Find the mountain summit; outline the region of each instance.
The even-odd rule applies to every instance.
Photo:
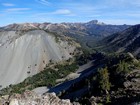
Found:
[[[101,22],[100,22],[97,20],[93,20],[86,23],[89,24],[94,24],[101,25],[105,25],[105,23]]]

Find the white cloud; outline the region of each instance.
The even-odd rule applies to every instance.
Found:
[[[9,9],[4,10],[7,12],[16,12],[23,11],[30,10],[30,8],[11,8]]]
[[[15,6],[15,4],[9,3],[2,3],[3,6],[12,7],[10,6]]]
[[[37,13],[31,16],[34,17],[44,17],[44,18],[49,16],[53,16],[54,18],[54,15],[61,15],[70,17],[75,16],[77,15],[73,13],[69,10],[67,9],[58,9],[58,10],[50,12],[41,13]]]
[[[49,4],[51,3],[46,0],[36,0],[37,2],[42,4],[45,5],[51,5]]]
[[[60,9],[58,10],[57,10],[53,12],[52,13],[52,14],[61,15],[69,15],[73,13],[69,10],[67,9]]]

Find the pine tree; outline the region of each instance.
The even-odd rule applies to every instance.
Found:
[[[118,74],[122,76],[123,76],[129,72],[129,66],[126,62],[122,61],[121,60],[117,66],[116,71],[117,75]]]
[[[98,84],[98,88],[100,89],[101,93],[105,92],[107,94],[110,89],[111,83],[109,81],[109,74],[107,68],[102,68],[98,70],[98,74],[97,78]]]

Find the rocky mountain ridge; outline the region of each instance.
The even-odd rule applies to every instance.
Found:
[[[106,51],[114,51],[119,53],[122,52],[130,52],[134,54],[135,56],[140,57],[140,42],[139,44],[140,40],[140,24],[133,26],[125,30],[110,36],[105,38],[101,41],[100,42],[101,44],[102,42],[101,47],[100,49],[104,49]]]
[[[7,26],[3,27],[0,28],[0,31],[7,30],[32,30],[39,29],[46,30],[50,32],[55,32],[61,34],[68,35],[66,34],[70,35],[71,34],[86,35],[100,37],[102,37],[107,36],[120,31],[125,29],[129,27],[129,25],[112,25],[106,24],[102,22],[100,22],[97,20],[93,20],[85,23],[26,23],[18,24],[14,23],[16,24],[11,24]]]

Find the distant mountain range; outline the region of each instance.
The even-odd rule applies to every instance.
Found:
[[[46,30],[51,32],[55,32],[59,34],[70,35],[74,35],[72,34],[76,35],[87,36],[85,35],[89,36],[102,37],[107,36],[112,34],[123,30],[129,27],[131,25],[112,25],[106,24],[102,22],[98,22],[98,20],[93,20],[91,21],[90,21],[86,23],[31,23],[15,24],[11,24],[7,26],[3,27],[0,28],[0,31],[5,30],[26,30],[41,29]]]

